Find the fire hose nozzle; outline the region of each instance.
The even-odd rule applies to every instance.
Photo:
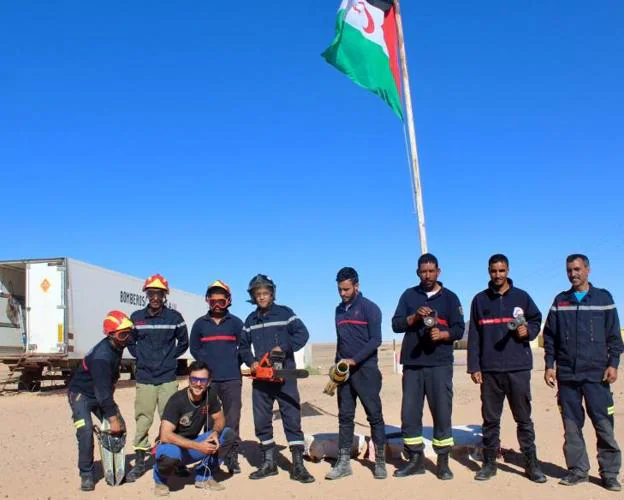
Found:
[[[507,323],[507,326],[510,331],[515,331],[517,330],[519,326],[525,325],[528,323],[523,315],[517,317],[513,319]]]
[[[432,311],[431,313],[423,318],[423,324],[428,328],[433,328],[437,325],[438,321],[438,316],[436,311]]]
[[[330,367],[328,375],[330,379],[323,392],[328,395],[333,396],[338,385],[342,384],[348,380],[350,372],[349,369],[349,365],[344,360],[340,360],[340,361],[331,367]]]

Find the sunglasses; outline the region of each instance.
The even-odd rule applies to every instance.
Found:
[[[210,379],[207,377],[197,377],[191,376],[190,378],[190,382],[193,384],[201,384],[203,385],[208,384]]]

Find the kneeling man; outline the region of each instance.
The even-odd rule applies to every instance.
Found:
[[[189,368],[189,386],[172,395],[164,409],[160,430],[160,442],[157,447],[154,468],[155,492],[156,496],[165,496],[169,494],[167,483],[169,477],[176,474],[177,468],[201,461],[196,467],[195,487],[214,490],[222,490],[223,486],[215,481],[213,473],[228,455],[236,437],[233,430],[225,427],[225,419],[221,403],[215,391],[210,386],[210,370],[204,362],[194,361]],[[210,431],[201,433],[204,427],[209,428],[209,422],[213,423]]]

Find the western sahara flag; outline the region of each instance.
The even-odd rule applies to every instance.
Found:
[[[329,63],[345,74],[357,84],[379,95],[393,110],[403,120],[400,78],[397,48],[397,36],[395,11],[392,0],[342,0],[337,16],[336,35],[330,47],[322,53],[322,57]]]

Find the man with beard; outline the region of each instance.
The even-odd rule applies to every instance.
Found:
[[[375,457],[374,478],[384,480],[387,476],[384,452],[386,440],[380,393],[382,385],[382,376],[378,366],[378,356],[377,351],[382,341],[381,328],[382,316],[381,311],[375,303],[363,296],[360,290],[358,272],[350,267],[345,267],[338,272],[336,280],[342,302],[336,307],[335,316],[337,343],[335,362],[343,361],[349,365],[350,373],[348,380],[338,387],[339,448],[338,459],[333,468],[324,477],[332,481],[352,474],[350,459],[354,433],[354,424],[357,399],[362,403],[371,427],[372,440],[375,447]]]
[[[436,476],[443,481],[454,478],[449,466],[449,454],[454,443],[451,424],[453,385],[453,342],[462,338],[464,330],[463,312],[458,297],[438,281],[441,271],[436,257],[427,253],[419,257],[417,274],[420,279],[420,285],[407,289],[401,296],[392,321],[393,332],[405,334],[402,344],[400,361],[403,365],[401,420],[404,448],[409,461],[394,472],[394,477],[404,477],[416,474],[424,474],[424,445],[422,433],[422,418],[425,396],[428,402],[433,419],[433,448],[437,455]]]
[[[236,441],[229,456],[229,461],[224,463],[232,474],[240,473],[240,467],[237,457],[237,451],[240,443],[239,428],[241,412],[241,391],[242,385],[238,349],[243,322],[236,316],[228,312],[232,302],[230,287],[221,280],[217,280],[208,286],[206,294],[206,300],[209,306],[209,312],[196,320],[192,328],[190,338],[190,352],[195,359],[203,362],[210,368],[212,381],[211,388],[216,391],[222,403],[226,421],[226,426],[234,431],[236,435]]]
[[[195,468],[195,487],[219,492],[225,488],[214,479],[214,472],[230,452],[235,436],[233,431],[225,426],[225,418],[219,398],[210,385],[210,371],[206,364],[200,361],[194,361],[189,368],[189,383],[188,387],[176,392],[168,401],[163,413],[160,429],[160,442],[156,448],[153,472],[156,496],[169,496],[168,479],[180,468],[193,463],[201,461]],[[211,430],[200,434],[209,419],[213,424]]]
[[[179,312],[166,306],[166,296],[169,292],[168,281],[158,273],[146,279],[143,289],[147,296],[148,306],[133,313],[131,317],[134,324],[134,331],[128,346],[129,351],[136,359],[136,386],[135,413],[136,427],[134,445],[136,459],[134,468],[126,475],[126,482],[135,482],[145,471],[145,462],[146,454],[151,448],[148,436],[157,407],[161,417],[168,399],[177,391],[176,371],[177,359],[188,349],[188,334],[185,321]],[[186,470],[181,467],[178,471],[180,475],[186,475]]]
[[[474,383],[479,384],[481,389],[483,428],[484,464],[474,477],[478,480],[488,480],[497,473],[496,458],[500,443],[500,422],[505,398],[507,398],[512,414],[517,425],[517,437],[525,459],[525,470],[528,478],[537,483],[544,483],[547,479],[540,467],[536,454],[534,425],[531,416],[531,371],[533,363],[530,343],[540,332],[542,315],[532,299],[525,291],[515,287],[512,280],[508,278],[509,262],[505,255],[497,254],[489,258],[488,270],[490,281],[487,289],[474,296],[471,308],[468,344],[468,370]]]

